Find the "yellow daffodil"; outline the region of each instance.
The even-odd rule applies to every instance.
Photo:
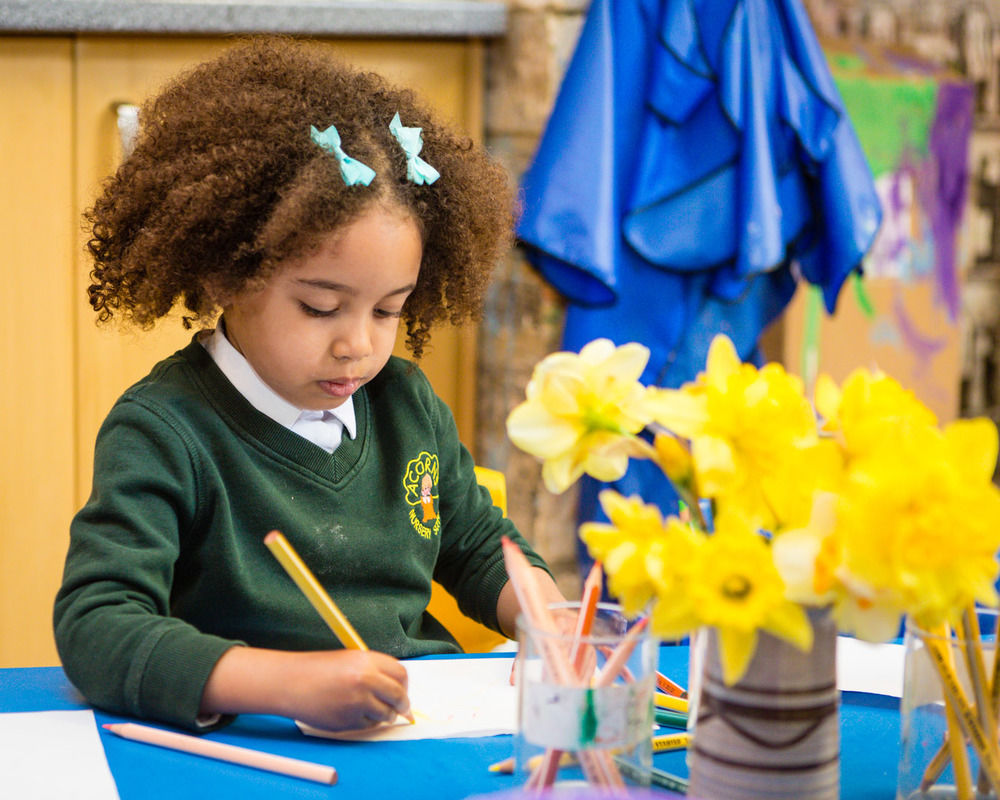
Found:
[[[823,420],[823,430],[840,435],[848,457],[859,454],[881,442],[892,446],[892,442],[907,438],[913,427],[934,427],[938,424],[935,416],[913,393],[906,390],[896,381],[883,373],[859,369],[851,373],[840,388],[826,375],[818,376],[815,392],[816,409]]]
[[[815,416],[803,392],[801,381],[773,363],[759,370],[752,365],[741,363],[729,338],[716,336],[710,348],[706,371],[694,382],[677,389],[651,389],[652,412],[655,420],[677,435],[690,440],[697,484],[703,495],[740,511],[755,523],[769,530],[806,521],[815,481],[822,481],[838,461],[829,447],[818,445]]]
[[[638,381],[649,358],[649,349],[634,343],[616,347],[609,339],[599,339],[586,345],[579,354],[557,353],[550,355],[536,366],[526,391],[526,400],[511,412],[507,420],[508,436],[515,445],[543,460],[543,479],[551,492],[562,493],[585,473],[601,481],[614,481],[625,473],[629,458],[649,456],[651,447],[636,436],[650,421],[646,401],[648,390]]]
[[[837,600],[832,606],[832,615],[839,631],[851,634],[860,639],[873,642],[884,642],[890,640],[898,635],[904,611],[894,593],[883,590],[876,590],[861,583],[852,583],[848,575],[847,580],[841,584],[841,589],[837,593]]]
[[[723,514],[716,521],[716,531],[693,553],[687,587],[692,602],[703,624],[718,629],[723,676],[727,683],[734,683],[745,671],[755,650],[758,631],[763,630],[786,640],[805,652],[812,647],[812,627],[802,606],[787,599],[784,583],[774,564],[768,543],[742,518]]]
[[[594,559],[601,561],[609,578],[609,589],[621,602],[627,614],[635,614],[644,611],[650,602],[660,591],[672,591],[677,582],[676,569],[686,564],[698,540],[689,526],[672,517],[665,522],[656,505],[643,503],[639,497],[626,498],[612,490],[603,490],[598,497],[609,520],[608,524],[595,522],[585,523],[580,527],[580,535]]]
[[[839,629],[870,641],[884,641],[894,637],[898,631],[903,610],[893,593],[885,590],[878,592],[873,588],[857,581],[843,569],[844,548],[836,526],[836,510],[839,498],[833,493],[819,492],[816,496],[809,524],[804,528],[787,531],[776,537],[772,545],[774,562],[786,585],[786,595],[790,600],[809,606],[832,606],[832,612]]]
[[[680,439],[669,433],[657,433],[654,442],[654,449],[656,453],[656,461],[671,482],[676,487],[686,489],[692,493],[697,492],[697,488],[694,484],[695,480],[693,459],[690,450]]]
[[[670,433],[661,431],[656,434],[653,445],[654,453],[652,457],[671,483],[678,495],[680,502],[686,506],[695,516],[697,525],[703,529],[707,526],[701,516],[699,501],[701,495],[698,489],[693,458],[687,443]]]
[[[789,587],[789,597],[802,602],[831,603],[839,629],[875,642],[895,636],[902,615],[907,612],[935,625],[974,601],[995,605],[996,553],[1000,546],[1000,494],[991,481],[998,441],[995,426],[987,420],[959,421],[941,430],[910,419],[906,438],[871,435],[864,448],[846,460],[846,477],[837,494],[819,497],[808,527],[783,533],[773,544],[775,561]],[[855,430],[872,429],[862,413],[852,423]]]
[[[891,592],[906,612],[939,622],[974,601],[995,605],[996,554],[1000,546],[1000,493],[990,480],[993,471],[986,467],[995,452],[995,427],[984,419],[971,425],[963,422],[947,426],[943,431],[931,427],[912,429],[906,442],[875,448],[850,463],[838,510],[838,531],[844,546],[843,571],[853,580],[877,590]]]
[[[797,602],[820,606],[833,600],[836,583],[834,574],[840,563],[840,549],[835,535],[837,495],[827,492],[816,492],[808,524],[804,527],[785,531],[775,538],[772,544],[772,554],[775,565],[785,582],[787,597]]]

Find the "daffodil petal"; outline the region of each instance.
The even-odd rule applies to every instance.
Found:
[[[588,451],[583,464],[584,472],[596,479],[603,482],[611,482],[617,480],[623,476],[627,470],[629,459],[628,454],[624,452],[611,450],[606,450],[602,452]]]
[[[543,407],[531,401],[526,401],[514,408],[509,415],[507,421],[507,432],[510,439],[517,447],[539,458],[546,459],[560,455],[572,447],[582,434],[582,427],[571,419],[561,419],[554,417]]]
[[[649,359],[650,352],[648,348],[635,342],[622,345],[615,349],[602,363],[602,371],[615,380],[625,383],[632,383],[639,380],[645,369]]]
[[[563,372],[549,375],[535,396],[536,400],[545,406],[546,410],[554,416],[559,417],[569,417],[580,413],[580,393],[585,384],[579,375]]]
[[[744,675],[756,648],[757,640],[756,631],[744,631],[720,626],[717,630],[719,642],[719,652],[724,682],[728,685],[734,684]]]
[[[841,393],[840,389],[832,378],[825,373],[819,375],[816,380],[814,392],[815,404],[818,412],[826,424],[835,424],[838,415],[841,398]]]
[[[564,457],[551,458],[544,461],[542,469],[543,482],[548,490],[555,494],[562,494],[581,477],[583,473],[582,465],[578,464],[571,456],[562,456]]]
[[[775,565],[786,587],[786,595],[790,600],[809,603],[821,602],[824,598],[815,591],[816,562],[821,550],[821,536],[810,529],[799,529],[784,532],[775,538],[772,544],[772,553]]]
[[[957,419],[944,427],[945,439],[956,465],[967,480],[991,480],[997,463],[998,447],[998,436],[996,424],[989,418]]]
[[[710,418],[704,396],[694,394],[685,390],[663,389],[651,388],[646,400],[646,405],[654,421],[662,425],[675,434],[684,438],[690,439],[704,430]]]
[[[793,602],[785,602],[772,609],[763,627],[766,631],[787,641],[803,652],[807,652],[812,648],[813,638],[813,629],[807,614],[802,606]]]
[[[588,343],[579,351],[579,359],[588,364],[597,364],[606,360],[615,351],[615,345],[610,339],[604,338],[598,338]]]
[[[692,455],[695,462],[699,484],[707,496],[715,496],[728,486],[728,477],[734,474],[736,470],[736,464],[734,454],[730,443],[723,438],[711,436],[701,436],[694,439],[692,443]]]
[[[726,335],[718,334],[713,339],[710,345],[706,365],[706,384],[715,388],[723,389],[726,381],[731,375],[739,371],[742,363],[732,342]]]
[[[689,603],[673,594],[665,597],[661,594],[653,607],[650,619],[650,626],[653,632],[665,640],[680,639],[698,629],[697,620]]]
[[[884,642],[895,638],[898,633],[902,614],[901,609],[888,603],[874,602],[859,603],[855,596],[846,596],[833,607],[833,614],[839,630],[845,633],[850,633],[861,639],[872,642]]]

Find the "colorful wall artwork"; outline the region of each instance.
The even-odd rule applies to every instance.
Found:
[[[834,316],[825,316],[818,298],[803,286],[785,315],[785,362],[810,384],[821,371],[841,380],[856,366],[878,367],[905,383],[944,420],[957,416],[960,376],[961,229],[966,212],[969,144],[973,127],[974,86],[911,56],[882,49],[830,45],[826,49],[832,71],[876,181],[884,217],[874,243],[863,263],[864,276],[854,282],[853,292],[842,291]]]

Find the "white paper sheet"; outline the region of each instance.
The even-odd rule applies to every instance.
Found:
[[[0,713],[0,793],[5,797],[28,800],[118,800],[119,795],[108,765],[92,710],[65,710],[55,711]]]
[[[516,688],[510,684],[512,660],[507,658],[423,659],[403,662],[408,674],[409,696],[416,724],[405,722],[352,732],[335,732],[319,730],[298,721],[299,728],[308,735],[350,740],[381,741],[490,736],[515,733],[517,721],[517,701]]]
[[[851,691],[890,696],[900,698],[902,694],[904,659],[904,645],[891,643],[871,643],[848,637],[840,636],[837,645],[837,664],[838,686],[842,691]]]

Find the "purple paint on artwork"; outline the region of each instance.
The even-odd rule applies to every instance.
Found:
[[[940,65],[920,56],[888,50],[888,51],[878,53],[897,71],[932,76],[940,70]],[[868,63],[871,64],[871,58]]]
[[[973,123],[974,93],[972,84],[949,82],[943,82],[938,86],[936,111],[929,137],[930,162],[936,166],[936,180],[931,182],[935,189],[932,197],[928,197],[936,260],[937,290],[951,320],[957,320],[960,303],[956,259],[956,237],[964,209],[968,182],[967,162],[968,148]]]
[[[900,334],[905,345],[914,355],[916,362],[913,375],[919,377],[929,369],[931,361],[935,354],[945,346],[946,338],[932,338],[919,331],[911,318],[899,293],[894,296],[893,306],[894,314]]]
[[[908,174],[906,169],[901,168],[892,173],[889,193],[886,201],[888,208],[885,209],[884,220],[896,220],[903,214],[905,206],[902,195],[902,187],[904,178]],[[886,241],[885,250],[889,260],[895,262],[902,258],[910,247],[910,241],[908,236],[896,235],[890,239],[888,234],[884,234]]]
[[[889,195],[889,211],[891,216],[897,216],[902,212],[904,207],[901,190],[902,184],[903,170],[899,170],[892,174],[891,189]]]

